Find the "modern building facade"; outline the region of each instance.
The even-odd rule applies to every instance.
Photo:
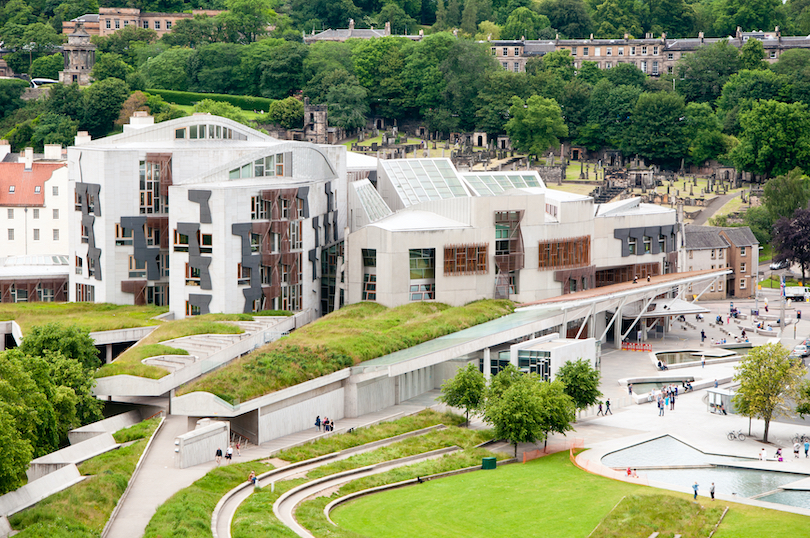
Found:
[[[214,312],[249,312],[272,309],[299,310],[311,309],[321,315],[342,304],[327,274],[335,278],[345,223],[345,147],[277,140],[225,118],[203,114],[155,124],[151,117],[135,116],[122,134],[93,141],[79,140],[69,151],[70,178],[75,188],[75,208],[71,217],[71,257],[75,262],[70,283],[70,300],[138,304],[150,303],[168,305],[176,317]]]
[[[700,300],[711,300],[724,299],[728,297],[749,298],[755,293],[757,282],[759,244],[749,227],[720,227],[687,225],[685,229],[685,239],[681,265],[686,271],[727,268],[732,271],[725,279],[713,284],[700,296]],[[691,294],[694,290],[688,290]]]

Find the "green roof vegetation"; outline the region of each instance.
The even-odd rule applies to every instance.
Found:
[[[139,306],[81,302],[65,303],[39,302],[29,303],[0,303],[0,321],[15,320],[20,326],[24,334],[35,325],[44,325],[48,323],[55,323],[63,325],[74,325],[86,331],[103,331],[156,325],[161,322],[153,318],[167,311],[167,307],[160,307],[152,305]]]
[[[513,303],[505,300],[482,300],[456,308],[440,303],[417,302],[390,309],[376,303],[360,303],[347,306],[296,331],[289,336],[267,345],[224,367],[201,377],[178,390],[177,395],[198,391],[207,391],[229,402],[244,401],[340,370],[358,363],[395,352],[511,313],[514,309]]]
[[[102,366],[96,373],[96,377],[103,377],[126,374],[154,379],[162,378],[170,372],[164,368],[140,363],[144,358],[166,354],[189,354],[182,350],[162,345],[153,345],[165,341],[188,336],[203,334],[240,334],[244,332],[239,326],[229,323],[222,323],[222,321],[253,321],[253,316],[245,314],[207,314],[207,315],[165,322],[135,346],[124,352],[111,363]]]
[[[16,535],[22,538],[93,538],[99,536],[113,509],[126,488],[131,475],[149,439],[159,423],[160,418],[153,418],[117,432],[114,437],[118,443],[137,441],[132,444],[97,456],[79,465],[80,474],[90,477],[79,483],[40,502],[34,506],[10,517],[12,528],[22,531]]]

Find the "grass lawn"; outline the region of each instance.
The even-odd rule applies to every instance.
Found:
[[[416,302],[390,309],[376,303],[365,302],[347,306],[295,331],[289,336],[267,345],[243,357],[180,388],[176,395],[197,391],[207,391],[231,403],[241,402],[340,370],[349,366],[419,344],[511,313],[515,306],[508,300],[485,300],[473,302],[461,307],[452,307],[439,303]]]
[[[435,538],[447,537],[486,538],[497,536],[586,537],[599,525],[593,536],[620,536],[624,538],[646,538],[655,530],[665,537],[681,532],[686,536],[708,536],[705,524],[714,525],[725,505],[731,508],[716,537],[792,537],[804,534],[810,521],[807,517],[718,501],[714,507],[706,497],[699,497],[699,506],[691,503],[691,495],[659,490],[612,480],[581,471],[568,460],[568,452],[562,452],[524,464],[508,465],[496,470],[475,472],[364,497],[339,508],[332,513],[332,519],[347,531],[377,538],[428,536]],[[606,518],[618,503],[612,517]]]
[[[154,418],[117,432],[114,436],[117,442],[121,443],[138,439],[134,444],[101,454],[79,465],[80,473],[91,477],[40,502],[36,505],[9,518],[13,528],[22,531],[17,535],[21,538],[94,538],[99,536],[119,498],[123,493],[149,438],[159,423],[160,418]]]
[[[261,119],[263,115],[257,112],[250,110],[243,109],[239,109],[244,115],[247,120],[253,121],[257,121]],[[183,111],[190,116],[194,113],[194,106],[190,105],[179,105],[171,103],[172,106]]]
[[[760,248],[758,260],[760,264],[764,262],[772,260],[773,256],[773,247],[769,244],[764,245],[760,245],[761,249]]]
[[[100,331],[156,325],[162,322],[152,318],[167,311],[167,307],[119,305],[104,303],[90,303],[82,302],[68,303],[32,302],[30,303],[0,303],[0,321],[15,320],[21,327],[23,334],[36,325],[43,325],[49,323],[57,323],[63,325],[75,325],[82,329],[90,331]]]
[[[158,379],[168,374],[168,370],[160,367],[142,364],[140,361],[145,358],[165,354],[189,354],[185,351],[158,344],[165,341],[186,336],[201,334],[239,334],[245,331],[232,323],[223,323],[219,321],[248,321],[253,319],[252,315],[240,314],[208,314],[203,316],[197,316],[180,320],[165,322],[139,343],[123,353],[111,363],[103,365],[96,373],[96,377],[102,377],[126,374],[154,379]]]

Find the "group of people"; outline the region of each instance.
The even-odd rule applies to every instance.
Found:
[[[225,459],[231,462],[235,450],[238,456],[241,456],[240,445],[239,443],[234,444],[229,444],[225,452]],[[218,466],[220,464],[223,456],[223,452],[221,448],[217,448],[215,455],[215,460]]]
[[[674,410],[675,401],[678,391],[677,385],[671,384],[664,387],[661,392],[653,395],[657,397],[657,404],[659,411],[659,416],[663,416],[667,407],[671,410]]]
[[[322,421],[320,417],[321,416],[317,416],[315,422],[315,426],[318,431],[323,431],[325,432],[334,431],[334,421],[332,421],[325,416]]]
[[[699,485],[697,481],[693,484],[692,488],[694,493],[694,495],[693,499],[696,500],[698,493]],[[716,483],[712,482],[710,487],[710,491],[711,499],[714,500],[715,498],[715,484]]]
[[[606,416],[607,414],[611,414],[612,416],[612,412],[610,406],[610,400],[611,399],[607,398],[604,404],[604,409],[603,407],[603,403],[601,402],[598,403],[598,409],[597,416]]]

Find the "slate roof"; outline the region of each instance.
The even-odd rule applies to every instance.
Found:
[[[718,227],[686,225],[685,230],[685,246],[687,250],[715,249],[720,248],[729,248],[729,243],[718,233],[723,229]]]
[[[748,226],[744,227],[721,228],[733,245],[738,247],[743,246],[751,246],[758,245],[758,241]]]

